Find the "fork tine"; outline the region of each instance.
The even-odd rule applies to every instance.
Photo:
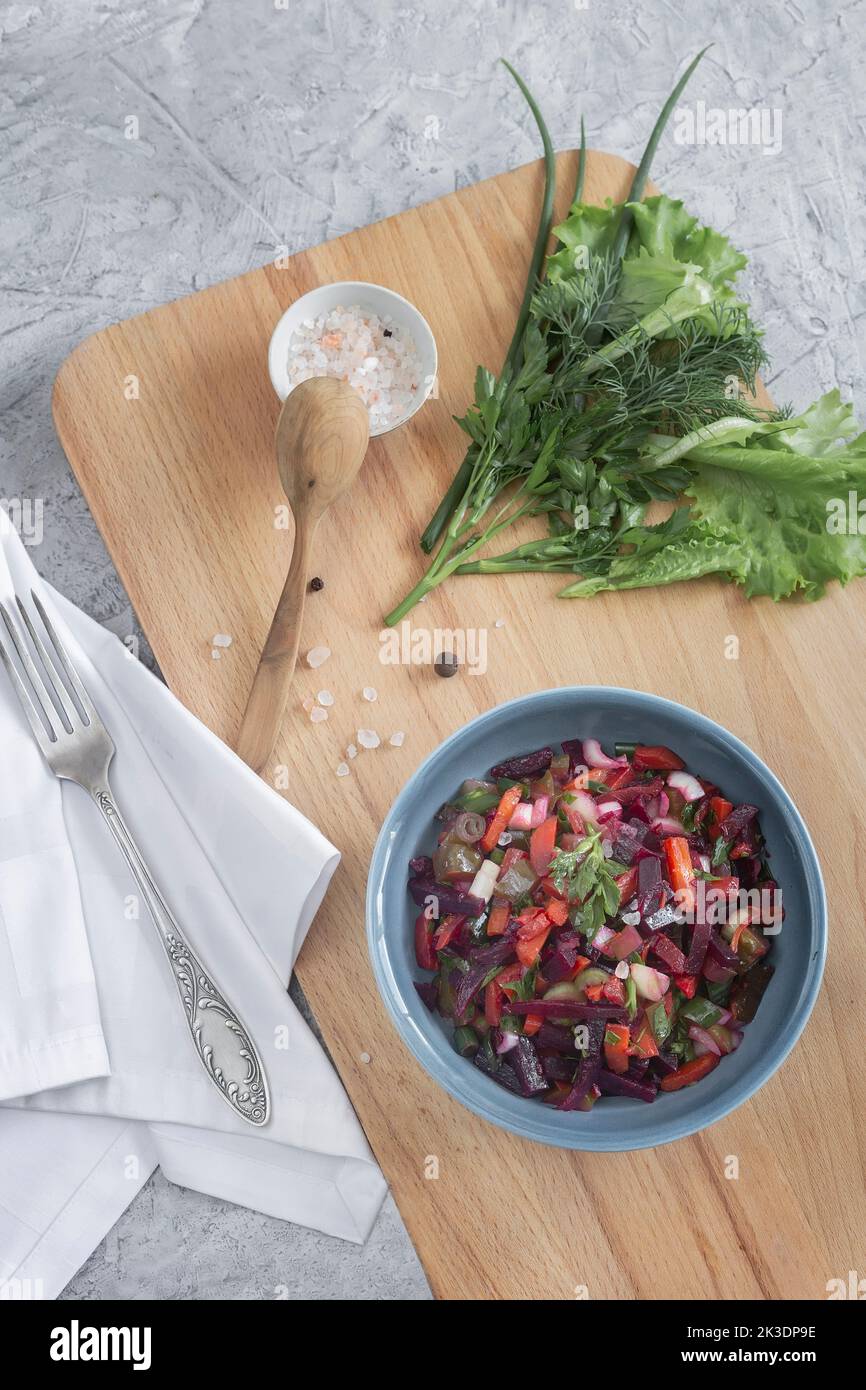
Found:
[[[31,598],[45,628],[72,689],[85,715],[85,723],[101,723],[99,716],[64,647],[37,593],[31,589]]]
[[[16,596],[17,606],[32,643],[42,664],[44,682],[50,694],[55,696],[54,702],[67,733],[72,733],[81,718],[65,687],[53,661],[35,627],[20,597]]]
[[[38,700],[48,726],[44,723],[30,693],[21,678],[7,650],[5,643],[0,637],[0,655],[9,677],[41,749],[47,755],[49,745],[58,741],[51,721],[44,709],[40,697],[38,684],[34,685],[33,693]],[[0,603],[0,612],[15,648],[31,680],[37,675],[28,655],[23,651],[10,617],[4,604]]]

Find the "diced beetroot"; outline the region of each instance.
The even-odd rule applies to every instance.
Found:
[[[636,1080],[626,1075],[618,1075],[608,1070],[602,1069],[598,1073],[596,1080],[602,1093],[627,1097],[650,1103],[656,1099],[657,1090],[655,1086],[646,1082]]]
[[[549,746],[539,750],[506,760],[491,768],[491,778],[496,779],[503,779],[517,781],[525,781],[539,776],[548,769],[553,759],[553,750]]]
[[[661,960],[668,971],[674,975],[683,973],[685,965],[685,957],[683,953],[670,938],[662,933],[658,933],[651,938],[650,949]]]
[[[417,993],[427,1007],[432,1013],[436,1006],[438,994],[437,980],[413,981]]]
[[[722,838],[729,841],[738,838],[746,828],[758,815],[758,808],[753,805],[744,803],[739,805],[720,823],[719,831]]]
[[[722,966],[707,955],[700,970],[700,974],[706,979],[713,983],[723,984],[733,979],[736,973],[733,969]]]

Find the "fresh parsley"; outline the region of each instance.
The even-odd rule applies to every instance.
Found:
[[[582,840],[570,851],[556,850],[550,868],[550,876],[558,891],[565,894],[570,901],[577,901],[580,905],[575,914],[577,928],[591,941],[606,919],[615,913],[620,904],[620,892],[615,880],[617,876],[625,871],[622,865],[604,856],[604,843],[600,831],[591,828]]]

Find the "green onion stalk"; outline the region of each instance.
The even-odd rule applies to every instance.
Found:
[[[458,570],[490,572],[481,564],[469,568],[473,555],[520,518],[539,511],[535,486],[545,478],[537,463],[526,471],[520,462],[497,461],[497,439],[489,436],[470,449],[421,538],[421,549],[430,554],[438,542],[439,547],[425,575],[384,621],[389,627],[398,623],[429,592]],[[541,211],[522,301],[497,389],[506,393],[518,377],[524,360],[533,299],[541,282],[551,231],[556,185],[555,153],[545,121],[529,89],[511,65],[504,62],[531,110],[543,144],[545,177]],[[630,208],[624,204],[614,243],[612,261],[617,268],[586,344],[594,350],[584,364],[590,374],[633,347],[631,336],[598,349],[608,309],[619,280],[619,269],[629,241],[633,220]],[[634,176],[626,203],[642,200],[652,160],[673,108],[706,48],[690,64],[663,107]],[[586,161],[585,127],[581,119],[581,142],[573,204],[582,200]],[[508,499],[488,518],[490,508],[505,488],[520,478],[520,483]],[[574,401],[574,410],[583,409],[583,398]]]
[[[523,94],[537,125],[543,145],[545,176],[541,211],[524,293],[514,330],[503,368],[503,375],[512,376],[519,365],[534,292],[542,271],[552,224],[556,184],[555,152],[547,127],[537,103],[521,77],[504,58],[503,64],[514,79]],[[431,553],[460,499],[465,496],[472,470],[471,458],[466,456],[435,513],[422,534],[420,544],[425,553]],[[582,143],[578,181],[582,190],[584,160],[583,127],[582,121]]]

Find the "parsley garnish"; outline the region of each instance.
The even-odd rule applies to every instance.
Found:
[[[566,894],[569,900],[579,900],[580,908],[575,924],[590,942],[606,919],[615,913],[620,903],[620,893],[615,880],[617,874],[624,871],[623,866],[604,856],[601,832],[591,829],[572,851],[557,849],[550,867],[550,875],[558,891]]]
[[[733,841],[729,841],[719,837],[715,843],[712,856],[711,863],[713,867],[717,867],[727,861]]]

